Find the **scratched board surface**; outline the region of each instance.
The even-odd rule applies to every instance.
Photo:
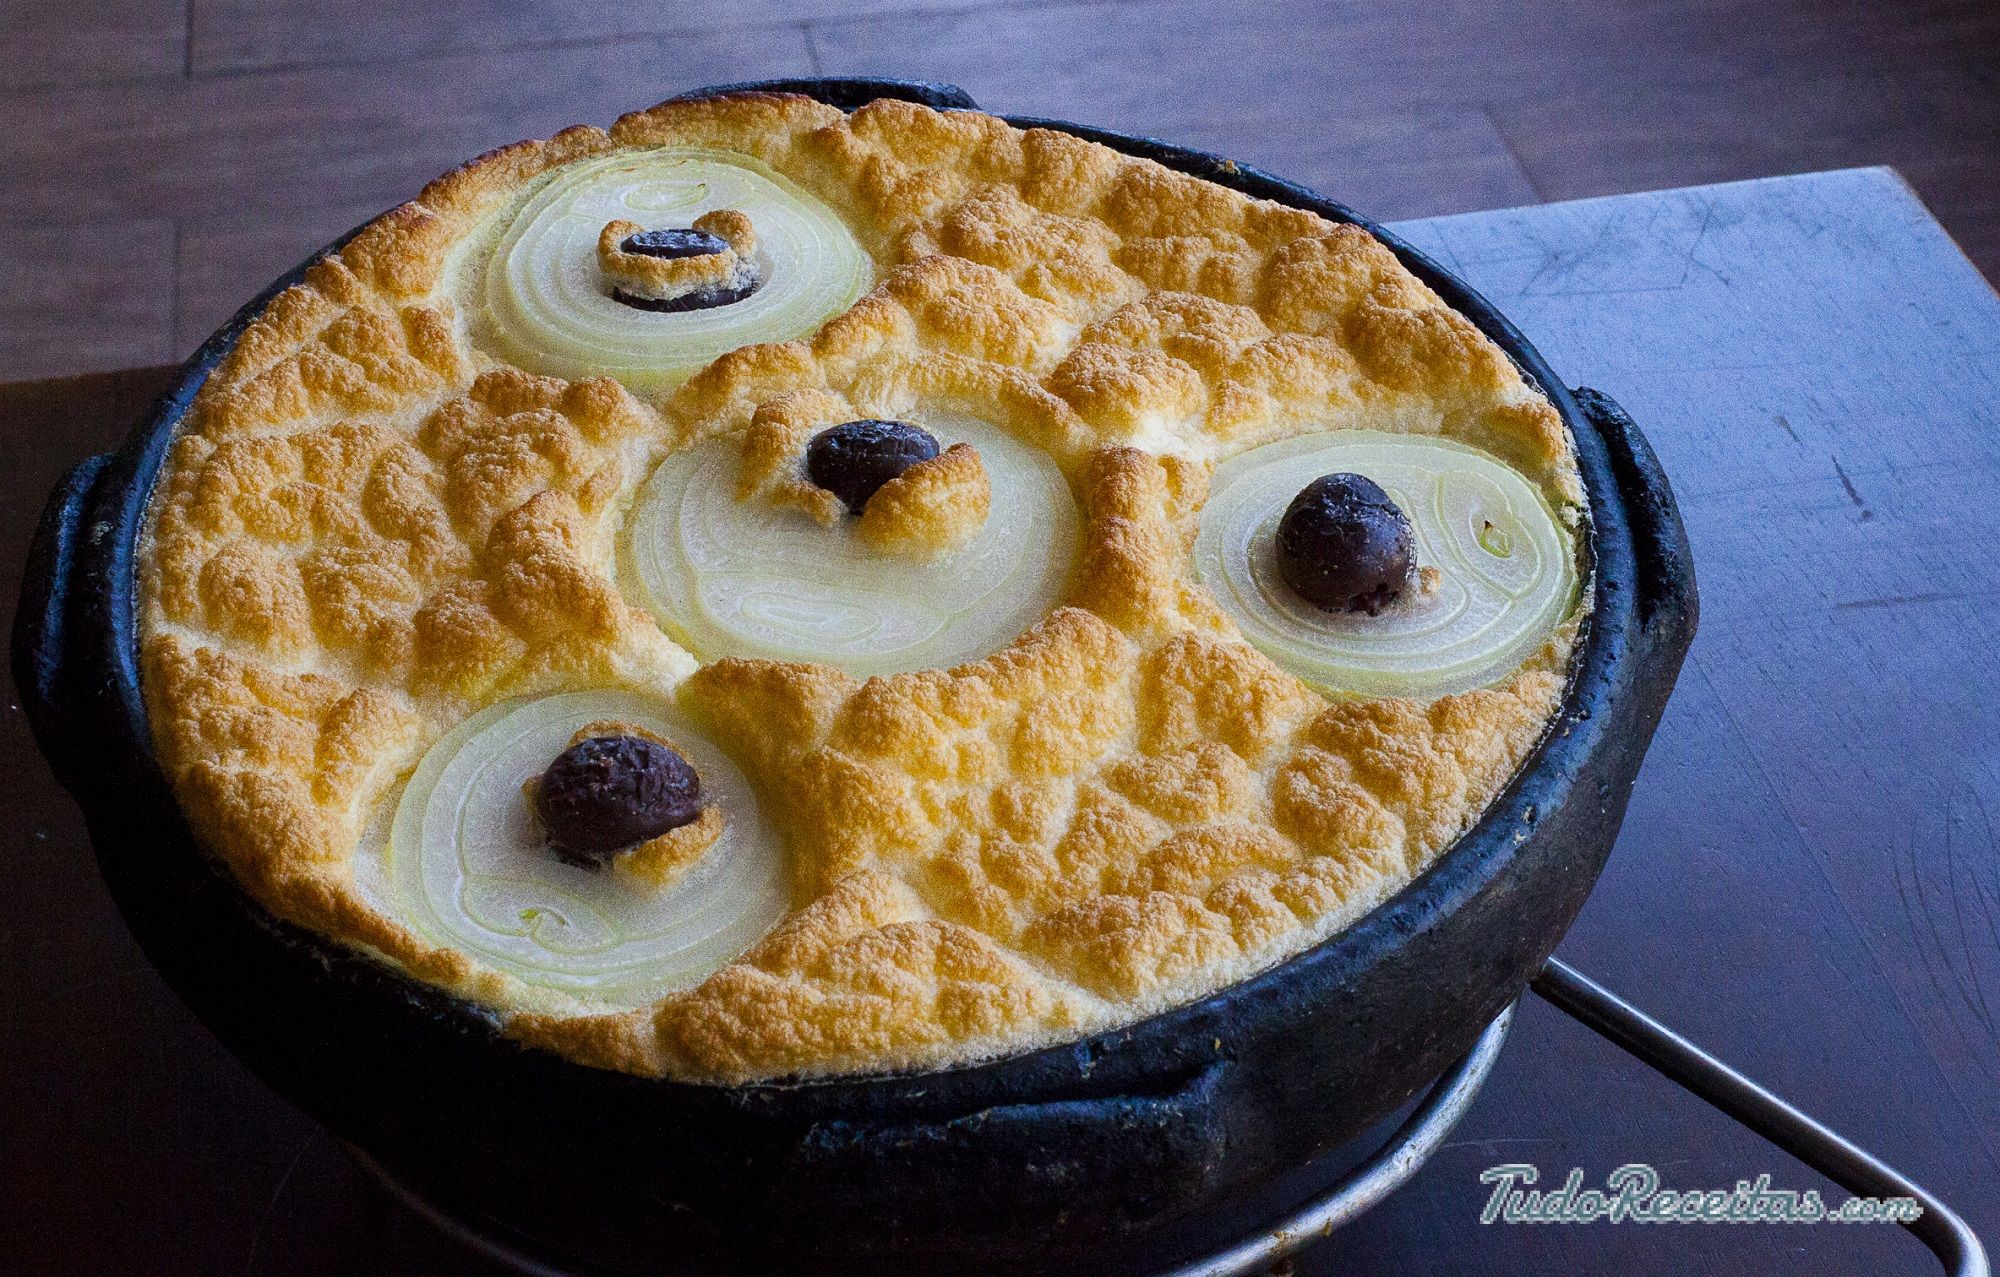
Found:
[[[1677,487],[1703,594],[1701,631],[1642,774],[1609,869],[1559,954],[1917,1177],[1963,1213],[1990,1247],[2000,1240],[2000,737],[1996,635],[2000,615],[2000,301],[1892,171],[1863,169],[1445,218],[1395,228],[1499,304],[1567,379],[1611,392],[1642,424]],[[1768,1171],[1775,1185],[1846,1195],[1530,997],[1489,1089],[1439,1157],[1406,1190],[1307,1260],[1305,1273],[1380,1271],[1395,1263],[1450,1272],[1926,1273],[1936,1265],[1902,1230],[1879,1225],[1479,1227],[1480,1169],[1515,1160],[1538,1165],[1547,1183],[1580,1165],[1591,1183],[1625,1161],[1653,1162],[1672,1187],[1724,1187]]]
[[[2000,303],[1892,172],[1860,170],[1445,218],[1396,228],[1495,299],[1570,379],[1616,395],[1643,424],[1679,490],[1702,580],[1703,628],[1634,795],[1623,838],[1562,956],[1915,1175],[2000,1243],[2000,866],[1993,826],[2000,809],[1993,632],[1999,619]],[[0,1271],[401,1275],[499,1272],[445,1240],[370,1185],[327,1137],[248,1075],[182,1010],[130,945],[83,852],[81,824],[34,756],[11,700],[0,738],[17,819],[0,823],[10,915],[0,938]],[[1526,1161],[1555,1182],[1576,1165],[1595,1181],[1622,1162],[1652,1162],[1672,1187],[1725,1187],[1768,1171],[1775,1186],[1840,1192],[1530,997],[1488,1088],[1448,1144],[1408,1187],[1305,1259],[1304,1274],[1714,1273],[1921,1274],[1935,1269],[1916,1242],[1890,1226],[1479,1226],[1485,1167]],[[70,458],[110,444],[163,381],[144,373],[0,390],[0,609],[11,608],[34,508]]]

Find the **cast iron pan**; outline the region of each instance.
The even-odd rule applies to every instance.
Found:
[[[14,674],[39,743],[85,813],[106,883],[146,954],[199,1018],[274,1088],[433,1202],[520,1246],[614,1272],[765,1272],[782,1265],[814,1271],[1143,1272],[1219,1241],[1284,1178],[1300,1196],[1299,1168],[1371,1126],[1440,1072],[1526,984],[1571,922],[1610,852],[1635,775],[1695,629],[1697,601],[1689,550],[1669,485],[1637,427],[1603,395],[1569,392],[1524,338],[1479,296],[1410,247],[1313,191],[1203,152],[1057,121],[1014,119],[1016,125],[1058,128],[1241,191],[1368,227],[1415,273],[1492,337],[1555,402],[1575,437],[1593,519],[1588,543],[1594,604],[1560,715],[1523,770],[1474,828],[1402,891],[1348,930],[1265,974],[1144,1022],[1061,1047],[945,1072],[722,1088],[652,1081],[583,1068],[507,1042],[489,1014],[265,913],[192,838],[154,761],[136,667],[134,548],[169,439],[204,378],[270,296],[302,275],[295,269],[201,346],[149,421],[115,454],[80,463],[53,493],[34,543],[14,638]],[[956,87],[881,80],[819,79],[725,86],[692,96],[751,89],[801,92],[847,109],[881,96],[957,110],[975,105]]]

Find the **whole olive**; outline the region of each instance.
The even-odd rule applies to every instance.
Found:
[[[560,852],[588,860],[603,860],[614,853],[692,822],[701,814],[700,783],[697,773],[677,752],[657,742],[636,735],[592,736],[569,747],[548,766],[535,790],[535,805],[551,844]]]
[[[1313,605],[1328,611],[1364,611],[1372,616],[1397,599],[1410,580],[1415,546],[1409,519],[1381,487],[1363,475],[1339,472],[1315,479],[1294,498],[1282,516],[1277,530],[1277,557],[1280,574],[1289,587]]]
[[[841,424],[822,431],[809,442],[806,458],[808,476],[813,483],[839,496],[853,514],[860,514],[870,497],[883,485],[912,466],[939,456],[940,442],[928,432],[907,422],[866,419]]]

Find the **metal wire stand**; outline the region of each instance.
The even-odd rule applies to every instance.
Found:
[[[1547,1002],[1856,1195],[1912,1198],[1922,1206],[1921,1216],[1902,1225],[1924,1243],[1951,1277],[1991,1277],[1985,1250],[1963,1219],[1918,1183],[1565,964],[1551,958],[1530,985]],[[1465,1058],[1435,1086],[1386,1146],[1353,1174],[1256,1237],[1159,1275],[1163,1277],[1248,1277],[1294,1255],[1369,1208],[1414,1174],[1461,1116],[1493,1065],[1513,1008],[1496,1019]]]
[[[1930,1250],[1950,1277],[1992,1277],[1985,1250],[1962,1218],[1919,1184],[1562,962],[1551,958],[1530,985],[1541,998],[1857,1196],[1913,1198],[1923,1209],[1918,1219],[1901,1224]],[[1415,1175],[1458,1123],[1493,1070],[1516,1010],[1510,1006],[1490,1023],[1466,1054],[1437,1080],[1384,1145],[1335,1184],[1250,1238],[1160,1273],[1156,1277],[1252,1277],[1286,1261],[1367,1211]],[[580,1269],[448,1213],[429,1202],[351,1145],[349,1152],[401,1202],[465,1245],[530,1277],[585,1277],[600,1270]]]

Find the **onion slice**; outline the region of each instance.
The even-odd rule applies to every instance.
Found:
[[[1438,438],[1356,430],[1294,438],[1248,451],[1217,467],[1195,547],[1196,575],[1238,623],[1247,639],[1287,670],[1332,692],[1431,698],[1491,685],[1508,677],[1540,646],[1576,603],[1578,577],[1573,541],[1540,492],[1518,472],[1475,448]],[[1379,616],[1321,611],[1295,594],[1279,576],[1275,532],[1289,501],[1314,478],[1340,472],[1363,474],[1384,488],[1412,522],[1418,567],[1437,569],[1435,589],[1410,588]]]
[[[768,931],[789,908],[788,872],[779,838],[761,813],[753,788],[726,755],[666,702],[628,692],[592,691],[501,703],[470,717],[430,748],[398,800],[382,868],[388,906],[403,923],[433,944],[457,949],[522,981],[616,1007],[643,1006],[670,991],[690,987],[735,958]],[[576,730],[602,719],[634,723],[669,740],[698,771],[705,799],[723,809],[724,833],[696,864],[662,892],[645,891],[623,875],[564,863],[545,846],[522,786],[565,749]]]
[[[714,439],[667,458],[644,485],[624,532],[621,569],[634,594],[672,634],[703,659],[738,656],[824,663],[861,675],[944,668],[994,652],[1049,612],[1067,585],[1076,554],[1079,517],[1067,481],[1049,456],[989,423],[966,416],[934,415],[919,421],[946,447],[965,441],[977,450],[989,477],[992,504],[984,526],[964,547],[924,563],[873,548],[860,538],[852,517],[826,527],[800,509],[736,496],[741,444],[735,439]]]
[[[484,303],[477,331],[502,357],[532,371],[572,378],[608,374],[639,390],[669,388],[717,357],[741,346],[799,338],[848,307],[873,284],[875,264],[837,212],[793,182],[749,156],[695,148],[627,149],[561,167],[478,237],[467,262],[475,269],[484,248],[483,284],[468,290]],[[598,236],[609,221],[626,220],[654,229],[689,226],[701,214],[729,208],[748,214],[757,237],[755,260],[761,283],[746,299],[725,305],[670,314],[634,308],[612,297],[597,257]]]

